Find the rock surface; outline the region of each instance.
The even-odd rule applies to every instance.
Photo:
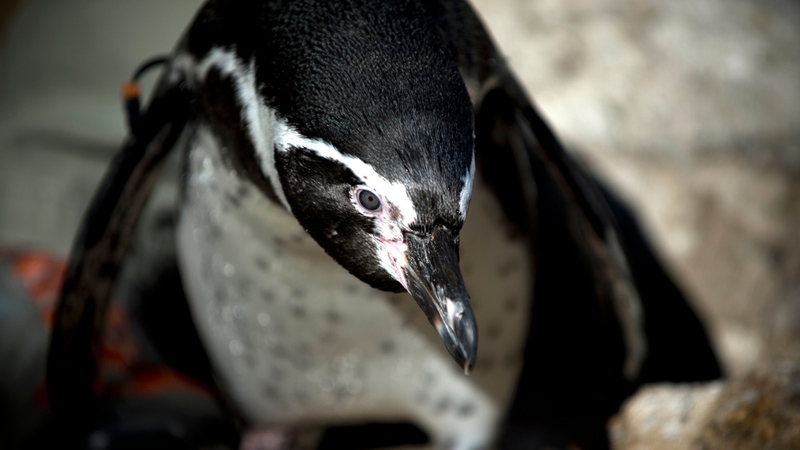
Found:
[[[800,373],[796,367],[789,366],[750,376],[742,380],[725,383],[719,382],[697,385],[656,385],[645,387],[625,403],[620,413],[610,423],[612,446],[618,450],[650,450],[695,449],[712,450],[735,449],[800,449]]]

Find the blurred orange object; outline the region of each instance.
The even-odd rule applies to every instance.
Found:
[[[42,322],[48,329],[52,328],[54,318],[56,302],[65,278],[66,268],[66,260],[42,253],[26,253],[15,256],[13,264],[13,271],[15,275],[26,289],[28,297],[38,308]]]

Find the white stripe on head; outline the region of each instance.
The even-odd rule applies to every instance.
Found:
[[[204,59],[197,64],[191,57],[184,55],[176,56],[173,66],[189,74],[193,73],[195,78],[189,80],[195,83],[205,81],[208,73],[212,68],[218,70],[221,75],[229,77],[233,80],[237,99],[240,105],[245,126],[256,153],[256,157],[264,174],[269,181],[274,193],[287,210],[291,211],[275,167],[274,148],[274,135],[276,123],[275,111],[267,107],[256,89],[255,66],[255,60],[251,59],[248,65],[237,56],[235,47],[226,48],[220,47],[214,47],[208,53]]]
[[[369,164],[359,158],[341,153],[332,145],[319,139],[312,139],[304,136],[279,117],[276,121],[274,139],[277,152],[285,152],[292,148],[305,149],[312,152],[320,157],[337,162],[348,169],[366,185],[375,191],[390,207],[394,207],[399,214],[399,218],[393,224],[389,224],[387,220],[379,220],[379,231],[384,238],[392,240],[402,240],[401,228],[390,225],[398,225],[406,228],[417,219],[417,215],[415,207],[402,183],[392,182],[382,176]]]
[[[475,169],[475,155],[473,151],[470,167],[462,180],[463,180],[463,186],[460,195],[460,212],[462,220],[465,220],[471,199]]]
[[[276,119],[275,146],[278,152],[285,152],[292,148],[304,149],[312,152],[322,158],[338,162],[348,169],[368,187],[381,197],[384,207],[381,213],[373,214],[362,211],[364,215],[374,216],[377,230],[375,255],[381,267],[408,290],[408,285],[403,269],[407,264],[405,253],[407,247],[404,241],[403,231],[416,220],[417,214],[414,206],[403,184],[392,182],[379,174],[371,165],[356,157],[342,154],[332,145],[318,139],[311,139],[301,135],[298,131],[281,119]],[[354,198],[353,207],[360,210]]]
[[[377,232],[376,242],[377,246],[376,256],[382,268],[407,288],[403,268],[406,264],[403,231],[417,219],[417,213],[404,185],[390,181],[378,173],[371,165],[356,157],[342,154],[332,145],[319,139],[305,137],[284,120],[276,117],[274,110],[268,108],[256,89],[255,60],[251,59],[248,65],[236,55],[234,47],[226,48],[216,47],[211,49],[204,59],[198,63],[192,57],[185,54],[178,54],[173,61],[173,70],[184,71],[190,83],[197,85],[204,82],[210,70],[214,69],[233,80],[237,99],[242,109],[242,116],[263,172],[269,181],[276,195],[287,210],[291,211],[275,166],[275,151],[285,152],[292,148],[305,149],[323,158],[338,162],[348,169],[367,186],[380,196],[390,209],[399,213],[392,220],[389,213],[376,216]],[[461,200],[461,212],[464,217],[470,196],[474,161],[473,166],[467,174]]]

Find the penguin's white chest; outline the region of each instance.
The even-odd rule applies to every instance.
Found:
[[[180,213],[177,241],[181,273],[194,319],[221,383],[241,411],[254,422],[278,424],[341,423],[364,421],[414,421],[428,431],[436,442],[457,442],[457,448],[479,448],[489,443],[515,386],[525,341],[532,288],[531,271],[525,242],[511,240],[497,202],[477,178],[470,212],[461,239],[461,265],[479,328],[479,354],[474,375],[465,376],[447,353],[436,333],[408,294],[388,294],[371,288],[340,267],[307,235],[290,213],[271,201],[222,162],[217,142],[211,133],[199,126],[190,140],[185,198]]]

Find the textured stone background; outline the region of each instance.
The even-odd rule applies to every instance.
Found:
[[[788,0],[476,0],[476,5],[514,69],[562,139],[590,167],[635,206],[665,262],[707,320],[728,373],[741,381],[754,373],[770,373],[775,364],[800,358],[800,49],[800,2]],[[0,40],[0,242],[65,253],[104,166],[121,141],[124,130],[118,95],[119,84],[144,57],[170,49],[201,0],[23,0]],[[653,400],[673,391],[672,402],[691,397],[685,387],[663,388],[641,394]],[[698,406],[736,387],[697,387]],[[0,0],[0,27],[12,2]]]

